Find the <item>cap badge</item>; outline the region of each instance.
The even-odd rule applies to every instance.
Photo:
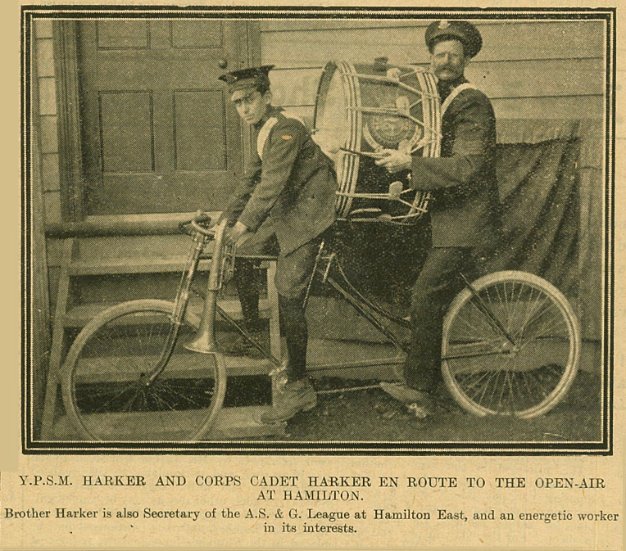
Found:
[[[449,27],[450,25],[449,21],[447,20],[441,20],[438,25],[438,28],[441,29],[445,29]]]

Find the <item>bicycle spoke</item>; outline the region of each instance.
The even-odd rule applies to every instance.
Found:
[[[511,371],[507,370],[506,373],[506,377],[508,390],[509,400],[509,411],[511,415],[515,411],[514,402],[514,394],[515,396],[513,385],[513,379],[514,375]]]
[[[551,318],[548,318],[548,322],[539,327],[536,331],[530,334],[529,337],[535,340],[550,335],[556,336],[565,335],[568,333],[568,329],[562,316],[557,314],[561,314],[557,311]],[[536,325],[538,321],[531,320],[528,326]],[[557,330],[562,329],[562,332]]]
[[[108,401],[101,405],[102,406],[95,411],[97,412],[102,412],[107,411],[112,404],[113,404],[125,394],[128,392],[132,392],[136,390],[134,386],[132,387],[128,387],[124,388],[120,391],[113,395]]]
[[[551,304],[550,298],[544,295],[538,290],[531,288],[529,298],[525,305],[524,316],[520,325],[518,336],[524,335],[523,334],[524,329],[531,319],[536,316],[537,312],[541,311],[542,306],[546,303],[548,304],[547,308],[549,308]]]
[[[463,316],[459,316],[456,321],[463,323],[468,330],[467,337],[470,340],[484,340],[487,336],[479,332],[479,327],[467,320]],[[457,325],[456,327],[457,333],[461,330]],[[494,342],[499,339],[494,338],[489,342]],[[481,313],[481,319],[485,316]],[[490,324],[488,327],[492,329],[493,328]]]
[[[475,315],[471,318],[474,323],[472,324],[468,321],[468,325],[476,331],[476,338],[480,338],[480,335],[491,336],[494,341],[499,340],[504,336],[502,332],[495,322],[481,308],[473,298],[469,303]]]
[[[470,304],[482,315],[482,319],[486,320],[496,334],[507,339],[511,342],[511,338],[506,329],[496,315],[491,310],[490,312],[486,305],[480,303],[480,297],[469,301]]]
[[[183,399],[189,404],[193,406],[200,406],[201,404],[197,401],[192,400],[189,396],[176,390],[173,386],[169,385],[166,381],[162,381],[161,386],[169,390],[172,395]]]
[[[464,383],[462,385],[465,392],[471,393],[473,389],[481,385],[485,378],[489,378],[494,372],[484,371],[475,374],[476,377],[469,385]],[[463,376],[463,382],[473,376]]]
[[[482,404],[487,404],[488,407],[494,407],[490,404],[494,404],[496,396],[497,391],[499,386],[499,381],[502,377],[502,376],[506,377],[505,370],[498,368],[494,368],[492,371],[487,383],[484,388],[479,401]],[[486,395],[490,385],[491,385],[493,389],[491,395],[488,400],[484,400]],[[502,392],[497,400],[500,402],[502,401]]]

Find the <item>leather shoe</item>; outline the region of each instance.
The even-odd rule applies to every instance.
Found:
[[[314,408],[317,404],[317,396],[313,387],[308,379],[300,379],[300,380],[286,383],[281,391],[277,392],[275,397],[275,401],[271,409],[261,415],[261,423],[270,424],[286,421],[294,416],[301,411],[308,411]]]
[[[395,383],[381,382],[380,386],[382,390],[397,400],[408,406],[411,411],[413,411],[418,418],[423,419],[434,413],[434,401],[431,395],[427,392],[414,389],[402,383]]]

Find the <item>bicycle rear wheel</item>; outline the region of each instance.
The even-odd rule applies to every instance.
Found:
[[[178,341],[164,370],[150,383],[150,377],[158,363],[170,330],[174,303],[161,300],[137,300],[119,304],[100,313],[85,326],[72,344],[63,367],[61,384],[64,404],[68,417],[83,438],[100,441],[192,441],[200,439],[207,433],[223,403],[226,385],[226,371],[220,354],[194,354],[184,349],[182,343],[193,335],[199,323],[197,316],[187,314],[180,328]]]
[[[467,287],[459,293],[452,303],[444,320],[442,346],[442,369],[444,381],[456,401],[467,411],[480,416],[497,414],[531,418],[545,413],[555,406],[567,392],[577,373],[580,350],[580,331],[576,317],[568,301],[558,289],[540,277],[520,271],[503,271],[487,275],[472,283],[473,290]]]

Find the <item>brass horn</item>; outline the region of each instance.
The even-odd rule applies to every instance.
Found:
[[[204,305],[201,321],[195,336],[192,340],[184,344],[185,348],[191,351],[203,353],[212,353],[217,351],[217,346],[215,338],[215,323],[217,308],[217,300],[219,292],[233,267],[232,255],[228,249],[223,243],[227,220],[223,220],[215,228],[214,246],[211,260]]]

